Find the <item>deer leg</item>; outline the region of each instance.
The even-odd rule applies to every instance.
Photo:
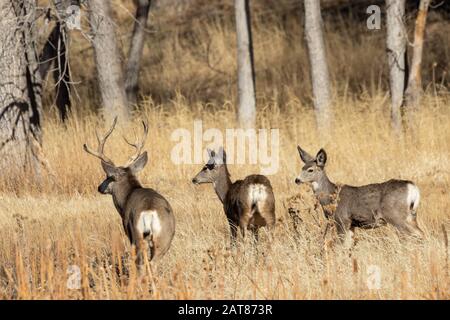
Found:
[[[412,231],[410,232],[420,239],[422,239],[426,236],[425,235],[423,231],[417,224],[417,221],[414,226],[411,226]]]
[[[393,214],[387,221],[395,227],[396,227],[398,231],[404,234],[417,237],[421,240],[424,236],[423,231],[418,227],[417,220],[416,216],[409,212],[405,215],[397,214]]]
[[[244,222],[240,222],[239,227],[242,237],[243,244],[244,242],[245,244],[246,234],[246,233],[248,225]]]
[[[155,243],[152,234],[151,239],[147,239],[147,245],[148,259],[151,261],[158,258],[159,254],[156,254],[160,252],[159,247],[155,246]]]
[[[247,228],[248,228],[251,216],[251,213],[249,212],[243,211],[239,221],[239,225],[242,235],[242,236],[245,240],[245,235]]]
[[[399,223],[394,225],[400,232],[407,235],[414,236],[420,239],[423,239],[424,235],[423,231],[419,228],[416,221],[412,222],[408,221],[403,221],[405,222]]]
[[[273,242],[274,240],[275,222],[273,218],[273,221],[268,222],[265,226],[265,228],[267,231],[268,238],[269,244],[270,246]]]
[[[253,225],[252,226],[251,224],[250,229],[253,235],[255,244],[258,243],[259,239],[259,228],[257,226]]]
[[[260,252],[258,244],[259,242],[259,227],[253,224],[252,223],[249,227],[250,231],[251,231],[253,240],[252,244],[253,244],[255,250],[256,258],[258,259]]]
[[[353,229],[351,226],[351,220],[346,218],[341,218],[336,215],[336,228],[338,236],[341,242],[341,244],[343,244],[345,248],[350,248],[352,244],[353,240],[354,227]]]
[[[414,214],[410,213],[407,218],[406,221],[410,234],[411,234],[421,239],[425,238],[424,237],[424,234],[422,230],[419,227],[417,221],[417,217],[414,212]]]
[[[346,249],[350,249],[353,246],[354,242],[354,237],[353,239],[354,233],[354,227],[350,227],[345,234],[345,236],[343,244]]]
[[[138,273],[138,277],[140,278],[144,275],[145,271],[144,264],[144,254],[143,250],[145,250],[144,240],[142,239],[140,239],[136,241],[135,245],[136,257],[135,261]]]

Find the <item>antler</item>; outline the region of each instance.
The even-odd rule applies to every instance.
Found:
[[[141,139],[136,141],[136,143],[131,143],[126,139],[128,138],[124,137],[125,142],[136,149],[135,153],[130,157],[126,165],[127,166],[131,165],[141,154],[141,152],[145,144],[146,139],[148,134],[148,125],[146,120],[142,122],[144,130],[144,131]]]
[[[107,163],[114,165],[113,161],[104,155],[104,146],[106,141],[111,134],[114,129],[117,122],[117,116],[113,119],[113,123],[111,127],[102,138],[101,138],[96,130],[96,135],[98,143],[98,146],[97,151],[95,151],[88,147],[87,144],[84,144],[83,147],[86,152],[98,158]]]

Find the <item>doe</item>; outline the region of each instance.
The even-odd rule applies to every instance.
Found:
[[[268,178],[262,175],[249,175],[243,180],[231,181],[226,162],[226,154],[221,146],[218,153],[208,148],[209,160],[200,171],[191,181],[195,184],[212,183],[216,193],[223,205],[224,210],[229,223],[231,234],[231,244],[235,245],[238,226],[244,238],[247,230],[251,230],[256,241],[258,241],[258,232],[260,227],[266,226],[270,229],[275,225],[275,200],[271,184]]]
[[[375,228],[389,223],[397,228],[400,232],[422,238],[424,233],[418,226],[416,214],[420,199],[419,188],[411,181],[393,179],[385,182],[361,186],[337,185],[329,180],[325,171],[327,156],[326,152],[322,148],[314,158],[299,146],[298,151],[301,159],[304,163],[301,173],[295,180],[296,184],[311,183],[316,197],[320,203],[327,217],[334,217],[339,237],[345,241],[346,246],[351,246],[355,227],[366,228]]]
[[[168,201],[154,189],[142,187],[136,176],[144,167],[148,160],[147,152],[142,152],[148,132],[148,124],[143,121],[144,132],[142,138],[134,144],[124,140],[136,150],[125,166],[116,166],[104,153],[104,144],[114,129],[117,121],[117,116],[109,130],[102,138],[97,134],[98,147],[96,152],[84,144],[83,146],[85,151],[101,160],[102,167],[106,174],[106,179],[99,185],[98,190],[101,194],[111,194],[115,206],[121,217],[125,233],[136,250],[136,263],[141,273],[144,260],[143,261],[145,251],[150,261],[158,259],[167,252],[171,244],[175,231],[175,221],[173,211]]]

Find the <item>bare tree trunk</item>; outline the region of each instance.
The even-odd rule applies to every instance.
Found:
[[[4,173],[10,173],[17,169],[22,170],[31,169],[35,174],[39,174],[41,145],[40,114],[41,110],[41,80],[37,61],[35,37],[33,30],[35,26],[35,1],[25,0],[18,1],[0,0],[0,103],[0,171]]]
[[[62,25],[61,27],[62,29],[60,33],[58,38],[57,47],[56,64],[57,68],[54,69],[53,76],[56,86],[55,85],[56,99],[56,105],[59,111],[60,118],[63,122],[67,119],[67,115],[71,108],[70,93],[70,85],[71,79],[70,74],[70,70],[67,58],[68,52],[66,45],[67,43],[67,31]]]
[[[40,63],[39,67],[41,78],[45,80],[51,65],[55,62],[55,66],[53,70],[53,75],[55,83],[55,87],[56,105],[59,111],[61,120],[64,121],[67,119],[67,114],[70,110],[71,106],[70,95],[70,70],[67,59],[68,50],[66,46],[68,33],[65,27],[58,21],[51,33],[44,47],[39,59]]]
[[[253,58],[253,52],[251,26],[249,4],[249,0],[235,0],[236,34],[237,32],[238,68],[238,93],[239,97],[238,114],[238,121],[240,126],[244,128],[251,128],[255,126],[256,118],[255,80],[255,76]]]
[[[147,20],[151,4],[151,0],[137,0],[136,3],[137,7],[135,17],[135,22],[128,59],[125,76],[125,85],[128,101],[130,104],[137,104],[137,97],[139,88],[138,85],[139,74],[145,35],[145,29],[147,26]]]
[[[305,16],[305,33],[308,50],[310,64],[316,120],[319,131],[323,133],[327,133],[330,126],[331,117],[330,102],[331,97],[330,90],[329,72],[326,58],[325,45],[322,27],[323,24],[321,15],[320,2],[319,0],[304,0]]]
[[[54,0],[55,6],[57,10],[59,20],[55,28],[59,27],[59,34],[56,47],[56,62],[55,60],[56,67],[53,73],[54,80],[56,84],[55,90],[56,96],[56,105],[60,113],[60,117],[63,122],[67,119],[67,115],[71,108],[70,91],[70,85],[71,81],[70,68],[68,60],[68,56],[69,52],[68,48],[69,42],[69,33],[66,25],[66,21],[69,9],[73,4],[80,8],[80,0]]]
[[[105,120],[110,121],[116,116],[127,119],[129,115],[123,76],[115,32],[114,23],[111,17],[111,12],[110,1],[98,0],[89,0],[89,18],[93,35],[93,43],[97,72],[101,94]]]
[[[406,46],[407,42],[405,26],[404,27],[405,5],[405,0],[386,0],[387,30],[387,47],[388,61],[390,72],[391,113],[391,124],[393,128],[397,133],[401,133],[402,129],[402,124],[401,109],[405,88],[405,82],[407,70],[406,61]]]
[[[56,51],[58,40],[60,36],[60,30],[59,25],[53,28],[52,31],[48,37],[46,42],[39,57],[39,67],[41,79],[45,81],[51,66],[53,63],[57,53]]]
[[[404,109],[408,124],[413,126],[413,113],[419,109],[420,101],[422,94],[422,87],[421,70],[424,36],[427,16],[430,0],[421,0],[420,2],[419,9],[415,24],[414,45],[412,61],[409,76],[407,88],[405,94],[405,104]]]

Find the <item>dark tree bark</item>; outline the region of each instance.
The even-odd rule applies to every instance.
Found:
[[[115,32],[114,24],[111,17],[111,12],[110,1],[98,0],[89,0],[89,18],[91,26],[97,73],[101,93],[104,115],[106,121],[111,121],[116,116],[124,119],[128,119],[129,113],[125,89],[123,73],[121,65]]]
[[[34,31],[36,18],[35,13],[35,1],[27,0],[16,1],[0,0],[0,103],[0,171],[12,173],[16,169],[22,170],[29,169],[38,174],[42,159],[41,150],[41,133],[40,124],[41,102],[41,80],[39,71]]]
[[[56,84],[55,88],[56,92],[56,97],[55,102],[60,114],[60,117],[63,122],[67,119],[67,115],[71,108],[70,95],[70,83],[71,79],[70,74],[70,70],[67,59],[67,54],[68,52],[66,46],[67,41],[66,40],[67,33],[64,27],[59,36],[58,41],[56,67],[53,73],[53,77]]]
[[[52,71],[55,84],[55,102],[60,115],[60,119],[64,122],[67,118],[67,115],[71,108],[70,93],[70,83],[71,79],[70,74],[70,70],[67,58],[68,50],[66,45],[68,33],[64,25],[63,25],[58,21],[50,34],[39,59],[40,63],[40,74],[42,79],[45,79],[52,64],[54,64],[53,73]]]
[[[139,90],[138,84],[141,61],[145,37],[145,31],[147,24],[148,16],[151,4],[151,0],[136,0],[137,9],[136,10],[134,27],[126,69],[125,76],[125,85],[128,102],[132,104],[136,104]]]
[[[43,48],[39,58],[39,68],[41,79],[45,80],[50,69],[53,63],[57,53],[56,51],[58,41],[60,34],[60,30],[59,26],[55,26],[49,36]]]

